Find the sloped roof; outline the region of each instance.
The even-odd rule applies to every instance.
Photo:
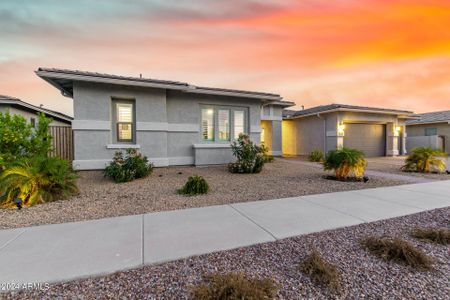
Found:
[[[282,97],[277,94],[241,90],[206,87],[192,85],[185,82],[174,81],[137,77],[122,76],[102,73],[73,70],[50,68],[39,68],[35,73],[40,77],[48,82],[57,88],[66,96],[73,97],[73,82],[78,81],[92,82],[114,84],[129,86],[150,87],[178,90],[189,93],[196,93],[249,98],[256,98],[264,100],[281,101]]]
[[[0,95],[0,104],[6,104],[24,109],[30,111],[36,112],[41,112],[57,120],[69,123],[73,120],[73,118],[67,115],[45,108],[33,105],[29,103],[25,102],[18,98],[10,96],[4,95]]]
[[[450,110],[446,111],[441,111],[418,114],[413,115],[420,118],[421,119],[415,120],[410,120],[406,121],[406,125],[415,125],[422,124],[435,123],[446,122],[450,122]]]
[[[398,110],[394,109],[378,108],[362,106],[349,105],[343,104],[329,104],[327,105],[323,105],[314,107],[307,109],[301,110],[294,113],[291,117],[298,117],[307,116],[319,113],[328,113],[336,111],[365,111],[373,113],[382,113],[402,115],[412,115],[413,113],[412,111]]]

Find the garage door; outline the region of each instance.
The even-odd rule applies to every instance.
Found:
[[[367,157],[381,156],[385,156],[386,138],[386,129],[385,125],[373,124],[345,124],[344,147],[357,149],[363,151]]]

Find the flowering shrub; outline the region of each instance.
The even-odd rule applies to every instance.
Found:
[[[136,179],[145,177],[152,173],[153,169],[153,164],[148,162],[148,158],[144,156],[134,149],[127,149],[125,158],[121,151],[116,151],[112,162],[105,168],[104,175],[112,179],[117,182],[128,182]]]
[[[237,161],[228,165],[228,168],[231,173],[259,173],[262,169],[265,162],[264,155],[264,150],[261,146],[256,145],[250,140],[249,136],[244,134],[240,134],[238,140],[233,142],[231,145],[232,153],[237,159]]]

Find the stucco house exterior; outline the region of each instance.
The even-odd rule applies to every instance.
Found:
[[[0,95],[0,112],[4,113],[8,112],[11,114],[21,115],[29,122],[34,126],[37,122],[37,114],[40,112],[53,119],[51,126],[70,126],[72,121],[71,117],[64,114],[47,109],[42,107],[36,106],[26,102],[14,97],[4,95]]]
[[[450,154],[450,111],[440,111],[436,112],[433,112],[414,115],[419,119],[413,120],[408,120],[406,123],[406,128],[408,136],[407,141],[407,145],[408,151],[419,146],[428,146],[437,149],[441,149],[449,154]]]
[[[229,143],[241,133],[247,133],[253,141],[261,142],[262,124],[270,128],[270,135],[264,132],[263,140],[267,142],[270,151],[275,155],[281,155],[281,129],[282,109],[293,105],[292,102],[283,101],[282,96],[275,94],[195,86],[184,82],[149,79],[140,77],[128,77],[106,74],[58,69],[40,68],[35,73],[40,77],[58,89],[65,96],[73,98],[74,118],[72,125],[74,137],[74,168],[78,170],[103,169],[117,149],[137,148],[157,166],[223,164],[233,160]]]
[[[344,147],[359,149],[364,152],[367,157],[382,156],[394,156],[406,154],[406,146],[405,121],[414,117],[412,112],[400,110],[368,107],[339,104],[330,104],[297,111],[288,110],[284,111],[282,126],[283,154],[290,155],[307,155],[312,151],[317,149],[326,152]]]

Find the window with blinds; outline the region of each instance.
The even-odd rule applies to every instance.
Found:
[[[238,139],[239,138],[239,134],[244,133],[245,133],[245,113],[244,111],[236,110],[234,112],[234,139]]]
[[[222,142],[226,142],[232,139],[237,139],[241,133],[246,133],[247,127],[247,109],[242,107],[208,106],[201,109],[201,136],[203,141]]]
[[[228,110],[218,110],[218,124],[219,136],[218,136],[220,141],[229,141],[230,139],[230,111]]]
[[[214,139],[214,110],[211,108],[204,108],[206,109],[202,109],[202,123],[201,125],[202,139],[206,141],[213,141]]]
[[[117,138],[116,136],[118,142],[132,142],[133,140],[134,121],[133,118],[133,103],[116,103],[116,130]]]

